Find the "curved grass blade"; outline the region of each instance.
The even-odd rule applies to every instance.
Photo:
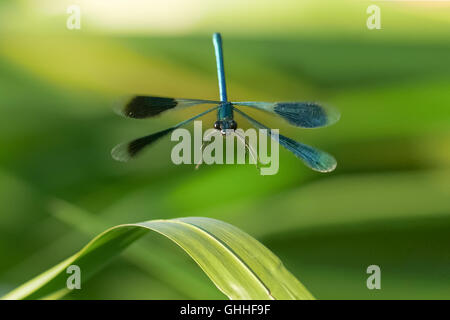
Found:
[[[328,172],[333,171],[336,167],[337,163],[334,157],[329,154],[325,152],[307,145],[298,142],[294,140],[279,134],[279,144],[286,148],[303,161],[307,166],[313,170],[321,172]],[[243,112],[236,108],[234,109],[236,111],[247,119],[251,124],[260,129],[266,129],[269,136],[271,133],[271,129],[260,123]]]
[[[226,223],[213,219],[207,218],[194,217],[181,219],[163,220],[154,220],[140,223],[120,225],[107,230],[88,243],[82,250],[40,275],[7,294],[3,299],[27,299],[58,298],[63,296],[69,292],[66,286],[67,275],[66,270],[69,265],[78,265],[82,271],[84,280],[91,276],[105,264],[131,244],[151,230],[161,234],[173,241],[185,251],[200,267],[217,287],[222,292],[231,299],[315,299],[305,287],[288,271],[284,267],[279,259],[269,250],[256,240],[237,228]]]
[[[126,162],[135,157],[146,147],[149,146],[161,138],[172,132],[174,130],[204,115],[217,109],[218,107],[216,106],[201,113],[189,119],[183,121],[172,127],[140,138],[135,139],[129,142],[119,144],[112,149],[111,154],[114,159],[122,162]]]
[[[330,125],[336,123],[340,118],[340,113],[335,108],[329,107],[325,107],[316,103],[310,102],[277,102],[273,103],[267,102],[232,102],[233,105],[247,106],[279,115],[291,124],[298,127],[309,128],[316,128]]]
[[[119,100],[114,107],[116,113],[129,118],[141,119],[153,117],[171,109],[189,107],[202,104],[213,104],[220,103],[220,101],[201,100],[191,99],[181,99],[162,97],[138,95],[125,97]]]

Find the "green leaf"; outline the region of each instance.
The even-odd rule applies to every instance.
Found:
[[[259,242],[241,230],[231,225],[215,219],[195,217],[167,220],[153,220],[141,223],[120,225],[109,229],[99,235],[86,245],[82,250],[6,295],[2,299],[52,299],[61,297],[70,291],[65,284],[69,275],[66,272],[67,267],[74,264],[80,267],[82,275],[82,280],[86,280],[96,272],[111,259],[135,241],[151,230],[163,235],[176,243],[193,259],[220,290],[231,299],[314,299],[304,286],[288,271],[274,254]]]

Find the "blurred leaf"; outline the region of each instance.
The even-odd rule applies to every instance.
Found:
[[[284,268],[280,260],[264,246],[244,232],[226,223],[214,219],[193,217],[169,220],[153,220],[141,223],[121,225],[109,229],[95,238],[79,252],[35,278],[9,293],[2,299],[20,299],[59,298],[70,291],[66,287],[66,268],[73,264],[78,265],[83,272],[84,279],[90,278],[100,267],[150,230],[160,233],[175,242],[189,254],[222,292],[232,299],[313,299],[313,297],[297,279]]]
[[[227,207],[204,210],[198,213],[206,216],[214,214],[217,218],[227,217],[230,222],[246,225],[248,230],[257,237],[290,231],[303,232],[318,231],[323,228],[331,226],[338,229],[344,225],[356,225],[360,226],[377,222],[388,223],[394,219],[405,219],[446,216],[450,216],[450,170],[445,170],[398,173],[388,173],[344,175],[312,182],[308,185],[268,197],[256,204],[252,201],[231,204]],[[267,221],[277,221],[268,227]]]

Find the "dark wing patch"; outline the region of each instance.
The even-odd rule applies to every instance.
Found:
[[[176,107],[178,103],[174,98],[169,98],[146,96],[133,96],[125,106],[123,112],[125,116],[132,118],[140,119],[152,117],[158,115],[163,112]]]
[[[316,171],[323,172],[328,172],[333,171],[336,167],[337,163],[334,157],[327,153],[323,151],[301,143],[289,138],[279,134],[279,144],[286,148],[303,161],[307,166]]]
[[[135,157],[146,147],[152,144],[161,138],[173,131],[177,127],[173,127],[168,129],[139,138],[136,139],[130,142],[120,144],[113,148],[111,152],[112,157],[116,160],[120,161],[125,162]]]
[[[334,108],[329,106],[325,106],[312,102],[275,102],[277,103],[269,102],[232,102],[233,105],[245,106],[254,108],[279,115],[289,123],[298,127],[309,128],[316,128],[330,125],[338,121],[340,117],[340,113]]]
[[[285,119],[290,123],[296,126],[307,128],[313,128],[325,126],[330,123],[326,110],[318,104],[307,102],[295,102],[291,103],[287,102],[288,103],[277,103],[274,108],[275,113],[276,113]]]
[[[128,153],[129,153],[131,157],[133,157],[139,153],[143,148],[150,145],[155,142],[162,137],[168,134],[172,131],[174,130],[174,128],[170,128],[165,130],[137,139],[129,143],[128,148]]]

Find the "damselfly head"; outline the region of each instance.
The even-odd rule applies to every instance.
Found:
[[[215,129],[220,131],[223,136],[224,136],[231,130],[235,130],[237,129],[237,125],[236,121],[232,120],[219,120],[214,123],[214,127]]]

